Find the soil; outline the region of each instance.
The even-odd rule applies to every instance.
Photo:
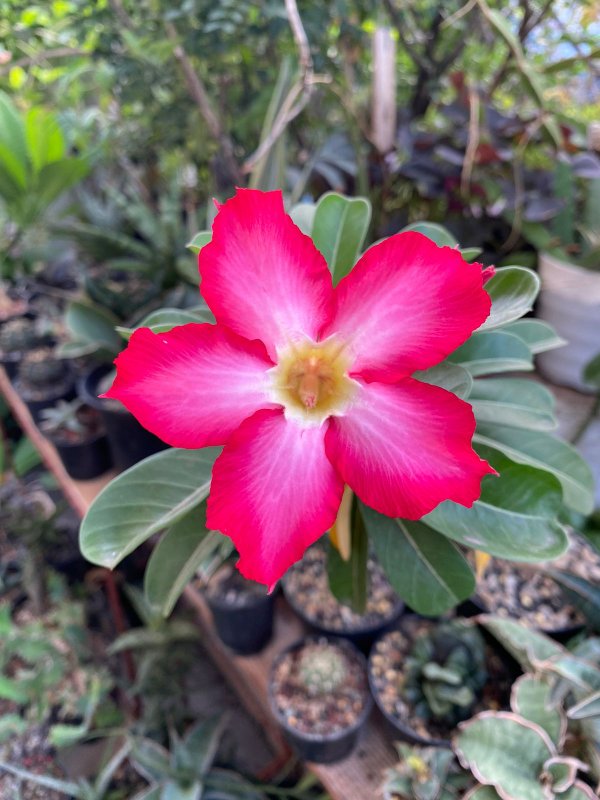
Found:
[[[586,621],[580,612],[566,601],[559,585],[550,577],[544,573],[544,567],[571,573],[590,581],[594,585],[600,585],[600,554],[579,535],[572,534],[569,550],[558,559],[544,564],[524,565],[492,558],[478,584],[476,598],[489,612],[504,617],[515,618],[543,631],[558,631],[581,625]]]
[[[0,747],[0,759],[26,770],[45,776],[64,779],[64,774],[57,765],[53,748],[49,746],[47,737],[48,731],[46,726],[38,726],[29,729],[21,736],[15,738],[10,742]],[[19,797],[23,800],[64,800],[65,795],[41,786],[29,781],[24,782],[4,771],[0,771],[0,800],[14,800]]]
[[[403,696],[401,690],[403,682],[405,660],[411,651],[416,638],[421,634],[429,631],[437,625],[437,621],[411,617],[404,617],[401,628],[387,633],[376,642],[370,655],[369,666],[372,687],[377,701],[384,711],[401,726],[411,729],[416,735],[427,740],[448,740],[453,731],[434,719],[425,719],[417,716],[411,704]],[[499,656],[486,644],[486,665],[488,676],[481,700],[472,713],[475,714],[485,709],[497,710],[508,706],[512,677],[507,672],[505,665]]]
[[[242,608],[256,604],[257,599],[266,595],[266,590],[264,586],[244,578],[233,565],[227,564],[221,568],[208,584],[206,591],[208,598],[226,605],[232,608]]]
[[[279,713],[285,720],[288,726],[303,734],[326,737],[353,727],[359,720],[368,701],[369,693],[367,677],[364,667],[359,658],[350,648],[322,637],[309,640],[302,646],[283,653],[275,663],[271,679],[271,688],[273,700]],[[306,652],[324,646],[335,648],[342,657],[345,669],[345,676],[341,685],[323,695],[310,696],[302,683],[299,671],[300,660]]]
[[[362,614],[355,613],[350,607],[339,602],[330,591],[327,574],[326,552],[320,545],[309,549],[302,560],[289,570],[283,581],[286,596],[292,606],[298,608],[307,619],[317,627],[332,631],[349,632],[377,627],[393,620],[397,615],[401,602],[386,578],[380,566],[371,557],[368,562],[369,587],[366,611]]]

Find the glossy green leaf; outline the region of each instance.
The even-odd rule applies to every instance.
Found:
[[[482,252],[482,249],[478,247],[472,247],[468,248],[462,248],[460,252],[462,256],[466,261],[471,262],[475,260]]]
[[[307,235],[312,236],[312,232],[317,205],[313,203],[301,202],[293,206],[289,213],[294,223],[299,227],[301,231]]]
[[[488,378],[475,380],[469,396],[469,402],[472,406],[476,418],[479,423],[497,423],[522,428],[548,430],[557,427],[554,415],[554,396],[542,385],[530,380],[514,378]]]
[[[22,162],[17,156],[4,142],[0,141],[0,174],[2,177],[0,184],[0,195],[8,202],[16,200],[21,198],[25,192],[28,179],[27,165]]]
[[[215,549],[215,545],[225,538],[220,533],[206,530],[205,504],[202,504],[170,527],[153,550],[147,565],[144,577],[144,590],[148,603],[164,616],[168,616],[172,611],[177,600],[202,563]]]
[[[469,371],[473,377],[489,374],[493,374],[511,371],[528,371],[533,369],[532,355],[528,347],[518,337],[503,331],[475,332],[467,342],[451,354],[448,358],[449,362],[459,364]]]
[[[498,557],[527,562],[533,562],[555,558],[566,550],[568,541],[565,530],[556,518],[561,502],[561,488],[557,479],[549,473],[524,465],[515,463],[498,453],[483,450],[480,454],[487,459],[499,473],[499,477],[487,476],[483,479],[481,496],[470,509],[446,500],[421,520],[440,533],[471,548],[483,551]]]
[[[513,711],[528,720],[535,723],[545,730],[555,745],[560,746],[566,732],[566,717],[560,708],[554,707],[551,701],[551,684],[539,676],[527,674],[519,677],[512,686],[511,695],[511,707]]]
[[[36,106],[28,111],[24,121],[27,146],[29,158],[35,172],[39,173],[45,165],[64,158],[66,151],[65,142],[56,116]]]
[[[371,204],[364,198],[351,198],[332,192],[322,196],[316,206],[312,229],[312,237],[315,245],[325,258],[333,277],[334,286],[349,273],[357,260],[366,237],[371,217]]]
[[[214,323],[214,317],[208,307],[201,307],[193,309],[165,308],[154,311],[149,314],[134,327],[130,328],[119,326],[116,331],[125,339],[128,340],[137,328],[149,328],[155,333],[165,332],[170,330],[174,327],[191,323]]]
[[[329,587],[332,593],[340,603],[349,605],[356,613],[363,613],[366,606],[368,591],[368,579],[367,564],[369,548],[369,540],[363,516],[360,511],[355,497],[352,506],[350,529],[351,533],[351,543],[350,556],[349,560],[344,560],[336,548],[329,544],[327,551],[327,567]]]
[[[122,340],[115,329],[119,322],[118,318],[107,309],[101,306],[76,300],[69,303],[65,315],[65,324],[74,340],[88,346],[95,345],[95,349],[104,349],[110,353],[117,354],[122,348]]]
[[[509,324],[503,329],[505,333],[510,333],[520,338],[528,347],[534,355],[540,353],[560,347],[566,344],[566,341],[557,335],[553,328],[548,324],[539,320],[531,319],[522,319]]]
[[[540,288],[540,279],[533,271],[521,266],[506,266],[498,269],[493,277],[485,283],[485,289],[492,299],[492,307],[490,315],[480,328],[480,330],[488,330],[505,325],[518,319],[531,310]]]
[[[0,92],[0,143],[10,151],[19,162],[24,170],[27,170],[28,160],[27,146],[24,123],[18,111],[9,96],[4,92]]]
[[[477,620],[493,635],[504,648],[520,665],[524,671],[531,671],[537,663],[560,656],[565,652],[565,648],[546,635],[518,621],[491,615],[482,615]]]
[[[594,504],[594,482],[590,468],[572,446],[547,433],[513,428],[501,425],[480,424],[473,440],[501,451],[514,461],[548,471],[557,477],[562,487],[565,503],[576,511],[586,515],[592,511]]]
[[[445,228],[439,224],[426,221],[420,221],[411,224],[403,228],[400,232],[416,231],[424,235],[439,246],[447,246],[455,248],[458,244],[454,236]]]
[[[202,502],[208,496],[213,462],[220,452],[220,448],[206,448],[201,450],[170,449],[154,455],[135,465],[113,480],[97,497],[86,514],[80,529],[80,548],[84,556],[93,563],[112,568],[153,534],[170,526]]]
[[[388,579],[399,596],[416,612],[426,615],[436,615],[444,613],[472,595],[475,589],[475,580],[471,568],[457,546],[443,536],[421,523],[389,518],[362,504],[362,511],[370,542]]]
[[[37,178],[36,200],[44,207],[49,205],[63,192],[80,182],[89,172],[89,165],[84,159],[76,158],[66,158],[44,165]]]
[[[473,381],[469,372],[464,368],[456,364],[445,361],[427,370],[414,372],[413,377],[426,383],[439,386],[455,394],[463,399],[469,397]]]
[[[197,255],[201,250],[204,246],[210,242],[212,238],[212,231],[203,231],[196,234],[189,243],[185,246],[190,250]]]

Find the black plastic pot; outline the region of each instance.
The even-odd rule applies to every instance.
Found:
[[[361,732],[372,710],[373,702],[371,695],[367,692],[365,698],[365,705],[358,719],[350,728],[327,735],[303,733],[292,727],[278,709],[273,691],[272,678],[269,683],[269,699],[272,712],[282,728],[288,741],[299,754],[302,760],[316,763],[329,764],[340,761],[350,755],[358,742]],[[334,641],[336,645],[346,650],[350,657],[358,659],[366,671],[367,665],[365,657],[354,645],[345,639],[337,637],[328,637],[330,641]],[[302,647],[316,637],[310,637],[294,643],[282,651],[276,658],[272,667],[271,674],[279,661],[289,653]]]
[[[399,597],[393,611],[388,618],[379,622],[368,624],[350,629],[342,629],[325,626],[306,614],[304,607],[297,603],[293,595],[286,590],[286,582],[284,577],[282,583],[284,594],[288,603],[305,624],[314,630],[327,636],[343,638],[351,642],[363,653],[367,656],[375,640],[383,634],[393,628],[404,611],[404,604]]]
[[[52,440],[66,470],[71,477],[77,480],[89,480],[97,477],[108,471],[112,466],[112,459],[108,439],[106,435],[102,433],[76,443],[67,442],[54,438]]]
[[[34,421],[39,424],[41,421],[41,412],[56,405],[60,400],[69,401],[74,399],[76,395],[76,389],[75,378],[73,377],[59,388],[49,392],[42,398],[30,399],[26,389],[22,385],[18,378],[15,382],[15,388],[28,408]]]
[[[225,597],[207,593],[206,599],[212,613],[217,632],[223,643],[240,655],[249,655],[259,652],[271,640],[273,629],[274,603],[274,595],[253,594],[243,605],[229,603]]]
[[[112,400],[100,399],[98,386],[100,382],[112,369],[111,365],[104,364],[96,367],[82,376],[78,384],[79,394],[83,401],[99,411],[102,417],[108,440],[114,464],[121,470],[127,469],[147,457],[167,448],[166,444],[144,428],[140,424],[123,406]]]

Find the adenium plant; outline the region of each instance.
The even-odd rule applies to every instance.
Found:
[[[244,575],[272,587],[309,546],[345,515],[352,521],[352,536],[370,540],[396,590],[414,609],[438,614],[473,593],[473,572],[453,541],[503,557],[531,561],[549,559],[564,551],[568,538],[558,518],[563,502],[583,515],[592,509],[591,473],[574,450],[546,431],[554,425],[551,395],[535,382],[503,377],[480,379],[484,375],[532,368],[533,354],[561,343],[550,328],[536,321],[518,319],[530,309],[540,284],[535,274],[521,267],[482,270],[442,227],[424,222],[361,251],[371,214],[367,200],[331,194],[285,213],[282,193],[240,190],[219,208],[212,229],[196,238],[204,304],[195,309],[156,312],[139,326],[116,361],[117,377],[107,396],[120,400],[142,423],[174,448],[147,459],[114,480],[96,500],[81,527],[81,547],[89,560],[112,567],[157,530],[165,533],[149,562],[145,585],[151,601],[168,613],[181,589],[222,533],[233,539]],[[366,572],[367,546],[350,547],[354,575]]]

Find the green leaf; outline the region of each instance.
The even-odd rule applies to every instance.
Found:
[[[203,788],[201,783],[196,781],[189,785],[180,783],[174,779],[169,779],[163,785],[160,800],[201,800]]]
[[[39,173],[45,165],[64,158],[66,150],[63,136],[56,116],[40,108],[31,108],[25,116],[25,131],[29,158],[35,172]]]
[[[216,757],[219,746],[225,732],[229,720],[227,714],[221,714],[204,720],[194,725],[184,738],[182,745],[176,752],[176,764],[180,769],[192,771],[196,778],[202,779],[210,769]]]
[[[13,468],[15,473],[18,477],[22,477],[39,464],[42,462],[41,457],[36,447],[28,437],[22,437],[19,441],[13,453]]]
[[[477,620],[495,637],[504,648],[520,665],[524,671],[532,671],[538,663],[560,656],[565,653],[565,648],[546,635],[535,630],[515,620],[489,615],[482,615]]]
[[[548,324],[539,320],[529,319],[523,319],[510,323],[504,328],[504,332],[512,334],[519,337],[528,347],[534,355],[540,353],[560,347],[566,344],[566,341],[557,335],[553,328]]]
[[[80,529],[80,548],[84,556],[93,563],[112,568],[153,534],[170,526],[203,501],[208,495],[213,463],[219,453],[220,448],[206,448],[201,450],[170,449],[154,455],[135,465],[113,480],[97,497],[86,514]]]
[[[145,627],[133,628],[120,635],[106,650],[111,655],[130,650],[165,649],[177,642],[196,642],[200,635],[198,627],[193,623],[181,619],[177,619],[160,629],[156,629]]]
[[[300,229],[304,233],[312,237],[312,232],[317,205],[313,203],[303,202],[292,207],[289,213],[293,221]]]
[[[166,617],[171,613],[180,595],[206,557],[214,551],[215,542],[223,539],[222,535],[215,531],[206,530],[205,507],[203,503],[170,527],[159,542],[154,548],[147,565],[144,577],[144,589],[148,603]]]
[[[17,777],[25,781],[30,781],[40,786],[66,795],[70,798],[76,798],[76,800],[85,800],[90,794],[86,795],[85,790],[80,784],[49,777],[37,773],[22,769],[6,762],[0,761],[0,770],[4,770]]]
[[[327,566],[329,586],[332,593],[340,603],[347,604],[357,613],[363,613],[366,607],[368,592],[368,578],[367,565],[369,545],[368,537],[363,517],[360,512],[356,498],[353,498],[350,527],[351,533],[351,548],[350,557],[347,561],[343,560],[337,549],[329,544],[327,552]]]
[[[89,164],[82,158],[65,158],[45,165],[41,170],[37,178],[36,198],[39,205],[42,209],[51,204],[59,195],[79,182],[89,173]]]
[[[15,159],[20,163],[24,174],[28,166],[28,158],[25,128],[22,118],[9,96],[5,92],[0,92],[0,143],[9,151],[13,154]]]
[[[136,329],[144,327],[150,328],[154,333],[158,333],[168,331],[177,326],[184,325],[190,323],[214,323],[214,317],[208,307],[202,307],[194,309],[165,308],[156,310],[149,314],[133,328],[128,328],[120,326],[116,330],[123,338],[128,340]]]
[[[600,587],[575,574],[562,571],[549,569],[548,574],[558,583],[570,604],[578,608],[585,617],[590,627],[594,630],[600,632]]]
[[[595,719],[600,718],[600,691],[596,691],[569,709],[567,713],[568,718],[576,720],[587,719]]]
[[[500,425],[480,424],[473,440],[501,451],[514,461],[548,471],[557,477],[561,484],[565,503],[576,511],[586,515],[592,511],[594,504],[594,482],[590,468],[572,446],[546,433],[512,428]]]
[[[462,256],[466,261],[471,262],[475,259],[482,253],[482,249],[478,247],[473,247],[469,248],[464,248],[460,251]]]
[[[533,369],[532,353],[524,342],[516,336],[502,331],[486,331],[475,333],[459,348],[448,357],[448,361],[461,365],[474,377],[482,375],[513,371],[528,371]]]
[[[0,184],[0,193],[4,198],[8,202],[19,199],[26,193],[28,178],[27,165],[22,163],[13,151],[4,143],[0,141],[0,174],[3,176]]]
[[[580,781],[575,781],[573,785],[565,792],[560,794],[560,800],[597,800],[598,796],[590,786]]]
[[[5,713],[0,716],[0,745],[24,733],[28,727],[28,722],[16,713]]]
[[[23,688],[18,680],[14,680],[4,675],[0,674],[0,698],[11,701],[20,705],[24,705],[28,703],[30,698],[27,690]]]
[[[473,772],[477,779],[483,783],[493,785],[503,797],[518,800],[548,800],[540,779],[545,762],[557,753],[543,729],[509,712],[487,712],[477,715],[467,722],[461,724],[458,735],[454,738],[454,748],[462,765]]]
[[[463,797],[463,800],[503,800],[493,787],[480,785]]]
[[[557,747],[561,747],[566,731],[566,718],[559,708],[553,707],[551,700],[551,685],[541,677],[527,674],[519,677],[512,686],[510,704],[513,711],[528,720],[543,728]]]
[[[475,380],[469,396],[469,402],[472,406],[477,421],[481,423],[498,423],[520,428],[528,428],[546,430],[557,427],[554,415],[554,396],[542,385],[530,380],[514,378],[488,378]]]
[[[426,383],[439,386],[455,394],[463,399],[469,397],[473,381],[470,374],[465,368],[447,361],[444,361],[429,369],[424,371],[418,371],[414,373],[413,377]]]
[[[115,329],[119,322],[118,318],[107,309],[95,304],[76,300],[71,302],[67,307],[65,315],[65,324],[75,341],[88,346],[95,344],[97,349],[104,349],[108,352],[116,355],[122,348],[122,340]]]
[[[447,246],[453,248],[457,247],[458,243],[453,235],[445,228],[439,224],[426,221],[420,221],[411,224],[403,228],[400,232],[416,231],[424,235],[439,246]]]
[[[485,283],[485,289],[492,299],[492,307],[490,315],[480,328],[480,330],[488,330],[502,326],[515,321],[531,310],[540,288],[540,279],[533,271],[521,266],[506,266],[498,269],[493,277]]]
[[[203,231],[196,234],[191,241],[186,244],[186,248],[190,250],[197,255],[199,254],[202,248],[212,240],[212,231]],[[199,277],[197,273],[197,268],[194,269],[196,276],[196,281],[198,281]]]
[[[317,204],[312,227],[312,237],[315,245],[325,258],[332,274],[334,286],[350,272],[358,257],[365,239],[371,218],[371,204],[364,198],[349,198],[331,191],[322,196]]]
[[[585,365],[583,373],[583,378],[585,382],[594,386],[600,391],[600,353]]]
[[[515,463],[500,454],[483,450],[480,454],[487,459],[499,473],[499,477],[487,476],[483,478],[481,496],[470,509],[450,501],[443,502],[421,520],[440,533],[471,548],[484,551],[498,557],[526,562],[533,562],[555,558],[567,549],[568,541],[565,530],[556,519],[561,501],[561,489],[557,479],[548,473],[528,466]]]
[[[472,595],[475,589],[475,580],[470,566],[458,548],[444,537],[421,523],[389,518],[363,505],[362,511],[370,542],[385,573],[397,594],[416,612],[425,615],[438,615],[444,613]]]

